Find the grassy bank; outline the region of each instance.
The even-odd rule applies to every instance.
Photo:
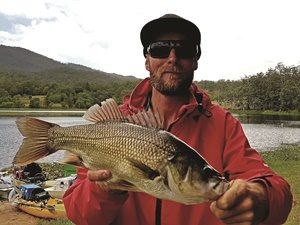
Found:
[[[298,225],[300,220],[300,160],[300,145],[285,145],[280,147],[276,151],[262,152],[261,155],[272,169],[282,176],[288,181],[291,186],[294,198],[293,208],[285,225]],[[36,225],[74,225],[70,221],[64,220],[42,220]]]
[[[233,109],[229,109],[227,110],[234,114],[245,115],[266,115],[273,116],[271,115],[286,116],[300,116],[300,111],[295,110],[291,111],[277,111],[267,110],[263,111],[255,110],[241,110]]]
[[[37,225],[74,225],[73,223],[67,220],[63,219],[59,219],[57,220],[40,220]]]
[[[83,115],[85,111],[81,109],[82,110],[75,110],[73,111],[69,109],[69,110],[63,109],[65,110],[55,109],[55,110],[50,108],[48,112],[47,109],[31,109],[15,110],[9,109],[7,109],[12,111],[10,111],[0,110],[0,117],[11,117],[30,116],[34,117],[53,116],[83,116]]]
[[[286,179],[290,185],[293,195],[294,200],[293,203],[293,207],[291,212],[285,225],[298,225],[300,220],[300,145],[283,145],[278,150],[274,151],[261,153],[261,154],[270,167],[275,171]]]
[[[5,110],[20,111],[18,110],[25,111],[27,110],[32,111],[58,111],[56,110],[61,111],[84,111],[84,109],[80,108],[64,108],[60,107],[56,108],[44,108],[46,107],[40,108],[33,108],[26,107],[22,108],[0,108],[0,113],[1,111],[1,110]]]

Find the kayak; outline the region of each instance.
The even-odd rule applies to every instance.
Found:
[[[29,214],[37,217],[50,219],[67,218],[64,205],[62,201],[58,199],[52,198],[51,197],[46,201],[37,202],[33,201],[27,201],[20,197],[17,197],[14,202],[20,210],[21,210]]]
[[[20,192],[16,196],[13,201],[14,205],[21,210],[31,215],[42,218],[54,219],[59,218],[66,218],[65,208],[62,200],[51,197],[44,189],[39,186],[35,184],[22,184],[20,188]]]

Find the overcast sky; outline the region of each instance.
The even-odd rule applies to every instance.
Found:
[[[144,67],[144,58],[142,54],[142,46],[139,39],[139,34],[143,25],[149,21],[168,13],[174,13],[192,21],[199,27],[202,35],[202,55],[199,62],[199,67],[195,74],[195,80],[239,79],[247,75],[253,75],[259,72],[266,72],[268,68],[274,68],[279,61],[288,66],[300,64],[300,1],[296,0],[143,0],[109,0],[105,1],[95,0],[61,0],[57,1],[43,0],[0,0],[0,44],[23,47],[58,61],[77,63],[107,72],[117,73],[123,75],[133,75],[142,79],[149,75]]]

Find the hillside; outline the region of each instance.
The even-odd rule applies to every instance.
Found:
[[[4,69],[9,70],[33,71],[38,71],[56,68],[65,66],[61,63],[49,58],[26,49],[18,47],[11,47],[3,45],[0,45],[0,70]]]
[[[132,76],[125,76],[103,72],[104,71],[94,70],[88,67],[71,63],[65,64],[54,60],[44,56],[23,48],[0,45],[0,80],[8,80],[18,82],[37,80],[43,83],[77,83],[91,81],[97,83],[105,83],[132,80],[136,80],[136,78]]]

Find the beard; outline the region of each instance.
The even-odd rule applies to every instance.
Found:
[[[157,74],[150,70],[150,83],[156,90],[165,95],[170,96],[179,95],[184,93],[188,91],[192,83],[194,75],[194,71],[191,71],[187,73],[181,73],[180,69],[179,69],[175,66],[171,66],[173,67],[166,67],[168,68],[163,67],[157,71]],[[168,73],[164,71],[170,71],[176,73]]]

